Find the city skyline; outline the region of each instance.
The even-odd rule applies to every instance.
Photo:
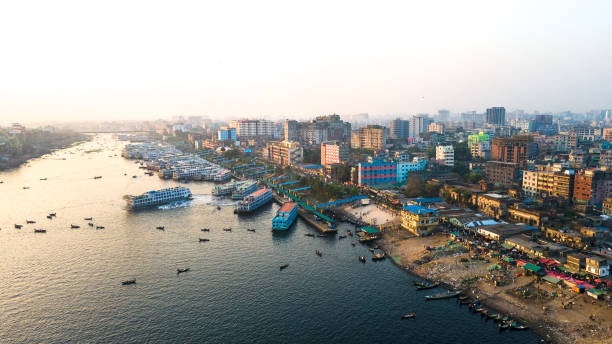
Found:
[[[31,14],[31,4],[9,3],[0,16],[0,30],[12,33],[4,40],[5,51],[11,52],[0,57],[0,121],[11,122],[88,120],[92,118],[113,120],[158,118],[173,115],[206,115],[220,119],[248,117],[302,118],[320,114],[368,113],[373,116],[397,113],[434,113],[439,109],[449,108],[459,112],[498,106],[514,109],[581,112],[612,107],[606,86],[612,82],[612,49],[601,42],[612,41],[611,5],[601,0],[578,5],[571,2],[516,2],[505,4],[485,2],[456,3],[452,2],[416,3],[385,2],[379,6],[350,2],[291,4],[280,2],[187,3],[172,8],[144,2],[90,4],[65,1],[57,3],[37,3],[38,12]]]

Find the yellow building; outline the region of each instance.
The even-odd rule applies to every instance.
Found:
[[[401,212],[401,226],[418,236],[428,235],[433,232],[439,223],[438,211],[419,205],[406,205]]]

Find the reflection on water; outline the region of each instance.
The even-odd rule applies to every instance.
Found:
[[[413,289],[411,277],[387,261],[360,263],[357,257],[370,254],[367,247],[331,236],[326,238],[312,238],[304,235],[315,231],[299,219],[287,234],[271,234],[271,220],[279,206],[271,205],[250,216],[236,216],[233,212],[234,201],[211,196],[212,183],[188,183],[194,200],[163,208],[134,212],[126,211],[123,196],[180,184],[145,175],[138,165],[119,156],[121,144],[102,134],[93,141],[31,161],[30,166],[0,173],[0,261],[0,343],[166,343],[313,343],[317,342],[380,343],[471,343],[480,342],[517,343],[535,342],[537,337],[531,332],[499,332],[496,326],[462,309],[452,300],[426,303]],[[417,314],[416,321],[400,322],[400,316],[412,312]],[[122,287],[121,281],[134,278],[138,283]],[[191,268],[188,273],[177,275],[176,268]],[[47,233],[34,235],[33,228],[45,228]],[[105,228],[98,230],[88,225],[88,221]],[[341,223],[340,232],[354,227]],[[280,264],[290,264],[287,269],[279,271]],[[50,212],[56,212],[58,217],[46,218]],[[26,224],[26,219],[36,220],[36,224]],[[15,229],[13,224],[23,224],[23,229]],[[232,232],[223,232],[224,227],[232,227]],[[315,254],[316,249],[323,252],[322,258]],[[165,226],[165,231],[156,230],[156,226]],[[202,227],[210,228],[210,232],[201,232]],[[70,228],[71,224],[80,225],[79,229]]]

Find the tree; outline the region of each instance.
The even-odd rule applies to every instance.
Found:
[[[406,197],[417,197],[421,196],[424,192],[424,188],[423,183],[420,177],[416,176],[410,176],[407,181],[405,186],[404,187],[403,192]]]
[[[303,160],[304,163],[319,164],[320,164],[320,160],[321,154],[320,148],[313,148],[311,149],[305,150]]]
[[[440,192],[441,186],[439,183],[427,183],[424,188],[424,195],[427,197],[438,197]]]

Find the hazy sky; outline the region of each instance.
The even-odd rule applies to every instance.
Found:
[[[424,1],[242,1],[47,1],[17,0],[0,3],[0,122],[46,120],[156,118],[174,115],[207,115],[219,118],[251,116],[304,116],[333,112],[344,114],[367,112],[371,114],[434,112],[443,107],[456,112],[499,105],[512,109],[559,111],[567,109],[577,111],[612,107],[612,1]]]

